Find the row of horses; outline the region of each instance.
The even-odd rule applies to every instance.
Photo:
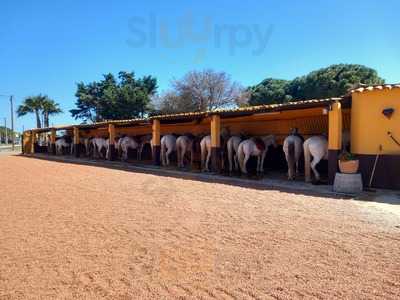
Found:
[[[147,144],[151,145],[152,135],[143,135],[145,136],[135,137],[134,138],[126,136],[116,138],[116,149],[118,150],[118,154],[122,160],[128,160],[128,153],[129,149],[137,150],[137,159],[141,160],[144,147]],[[96,158],[105,158],[109,157],[110,145],[108,138],[96,137],[88,137],[86,138],[80,138],[79,143],[83,146],[86,156]],[[57,155],[61,155],[67,152],[72,155],[74,150],[73,145],[72,139],[68,136],[63,136],[65,137],[58,138],[55,143],[56,153]]]
[[[235,171],[239,171],[244,174],[248,174],[247,165],[249,158],[253,156],[257,158],[256,172],[261,175],[264,171],[264,161],[270,147],[277,147],[277,143],[274,135],[269,135],[253,137],[246,137],[244,136],[221,134],[221,143],[220,160],[222,164],[221,169],[225,169],[225,160],[227,157],[229,174]],[[288,169],[288,180],[294,180],[299,173],[299,163],[300,159],[304,154],[305,180],[308,182],[312,180],[310,170],[312,170],[316,181],[320,181],[320,175],[316,167],[321,160],[328,158],[328,144],[327,137],[323,135],[312,136],[305,140],[298,132],[297,129],[293,129],[284,140],[283,145],[283,149],[287,163]],[[201,171],[210,171],[210,164],[212,148],[211,135],[197,136],[190,134],[177,135],[173,134],[162,135],[161,142],[160,161],[163,166],[171,166],[171,154],[176,153],[178,167],[181,168],[185,167],[185,158],[190,157],[186,160],[192,167],[194,159],[194,153],[198,151],[199,145],[201,156]],[[127,161],[129,150],[137,150],[137,159],[141,160],[144,147],[148,144],[153,149],[152,139],[152,135],[134,136],[124,136],[116,138],[115,143],[118,155],[122,161]],[[85,149],[86,156],[90,156],[104,158],[109,157],[110,146],[109,139],[98,137],[92,138],[81,138],[80,143]],[[73,153],[72,140],[68,137],[64,137],[56,140],[56,154],[62,154],[65,148]],[[347,145],[349,142],[348,134],[343,133],[343,144]]]

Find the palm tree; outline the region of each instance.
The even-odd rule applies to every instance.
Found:
[[[36,119],[36,128],[41,128],[42,123],[44,127],[49,127],[49,116],[63,112],[60,108],[58,103],[51,99],[46,95],[38,95],[25,98],[24,102],[18,107],[17,112],[18,117],[24,116],[29,113],[35,113]]]
[[[43,102],[46,97],[46,96],[39,95],[37,96],[33,96],[25,98],[24,102],[17,108],[17,113],[18,117],[24,116],[25,115],[29,113],[35,113],[36,119],[36,126],[37,128],[41,128],[41,119],[40,119],[42,107]]]
[[[43,101],[42,105],[43,123],[44,127],[49,127],[49,116],[57,114],[62,113],[62,111],[59,106],[60,105],[53,100],[48,98],[47,98]]]

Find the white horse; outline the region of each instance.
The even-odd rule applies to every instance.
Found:
[[[56,140],[55,144],[56,150],[56,154],[58,155],[62,155],[63,153],[63,148],[68,148],[72,146],[72,143],[68,143],[65,138],[61,138],[57,140]]]
[[[162,137],[160,142],[161,146],[160,156],[161,160],[163,166],[168,166],[170,165],[170,161],[169,157],[172,152],[177,150],[176,149],[176,137],[173,135],[169,134]]]
[[[128,153],[129,149],[137,150],[139,147],[139,143],[133,138],[126,136],[121,138],[120,138],[117,143],[117,148],[118,152],[121,156],[121,160],[126,161],[128,158]]]
[[[323,136],[313,136],[306,140],[303,145],[304,154],[305,162],[305,179],[307,183],[312,181],[311,175],[310,168],[312,169],[315,176],[315,180],[318,181],[320,180],[320,175],[316,168],[317,164],[323,159],[328,159],[328,141],[326,137],[322,135]],[[346,149],[350,144],[350,132],[346,129],[342,134],[342,151]],[[311,155],[313,159],[311,160]]]
[[[323,159],[328,159],[328,139],[324,136],[312,136],[305,141],[303,145],[305,164],[305,178],[306,182],[311,182],[311,177],[310,166],[313,171],[316,179],[318,182],[320,179],[320,175],[316,168],[317,164]],[[313,159],[311,160],[311,155]]]
[[[99,138],[96,137],[91,140],[91,144],[92,144],[94,150],[93,153],[94,156],[98,156],[101,158],[105,158],[102,152],[103,149],[107,150],[106,151],[106,157],[108,157],[109,147],[109,139]]]
[[[138,151],[138,160],[141,160],[142,158],[142,153],[145,145],[148,144],[150,145],[152,151],[153,149],[152,135],[145,135],[140,138],[140,139]]]
[[[191,167],[193,163],[193,148],[194,138],[193,136],[185,135],[181,135],[183,136],[179,136],[176,140],[176,149],[177,153],[178,167],[184,168],[184,158],[186,154],[186,153],[190,153],[191,161]]]
[[[236,171],[240,170],[239,169],[239,166],[237,154],[239,145],[243,139],[238,136],[233,136],[229,138],[227,142],[227,150],[229,166],[229,172],[232,172],[233,168],[233,163]]]
[[[283,148],[288,166],[288,178],[289,180],[293,180],[295,179],[295,175],[299,173],[299,160],[301,156],[303,150],[302,147],[303,142],[301,138],[299,136],[295,135],[290,135],[285,138],[283,145]]]
[[[203,171],[209,171],[209,163],[211,156],[211,137],[209,134],[201,139],[200,145],[201,153],[201,167]]]
[[[251,156],[257,156],[257,173],[263,172],[264,160],[269,146],[272,145],[275,147],[277,146],[275,136],[273,135],[269,135],[267,136],[263,136],[258,138],[254,138],[248,139],[243,141],[239,144],[237,154],[240,167],[242,173],[247,174],[247,170],[246,166],[247,162]]]
[[[211,157],[211,147],[212,149],[211,142],[211,135],[207,135],[202,138],[200,142],[201,158],[201,165],[202,171],[209,171],[209,164]],[[225,166],[224,161],[225,142],[227,141],[227,136],[221,134],[221,144],[220,153],[221,167],[223,170]]]

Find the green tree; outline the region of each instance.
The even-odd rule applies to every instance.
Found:
[[[249,104],[251,105],[281,103],[291,101],[311,99],[317,99],[333,97],[338,97],[346,94],[348,90],[362,84],[380,84],[385,83],[383,79],[379,77],[377,71],[362,65],[352,64],[337,64],[311,72],[307,75],[299,77],[289,81],[278,79],[269,78],[263,81],[260,84],[247,88],[250,93]]]
[[[151,112],[151,96],[153,96],[157,88],[157,82],[155,78],[151,76],[145,76],[136,80],[133,72],[119,72],[117,80],[113,74],[106,74],[100,82],[94,82],[87,84],[78,82],[76,95],[77,99],[75,109],[69,110],[75,119],[83,119],[84,122],[96,122],[111,119],[127,119],[131,118],[142,117]]]
[[[248,88],[248,92],[250,93],[249,102],[247,102],[251,105],[272,104],[289,102],[291,99],[290,95],[287,95],[286,92],[289,82],[288,80],[268,78],[264,80],[259,84],[255,85]]]
[[[346,94],[349,90],[362,84],[372,85],[373,84],[383,84],[384,80],[378,76],[377,71],[362,65],[350,64],[338,64],[314,71],[305,76],[299,77],[290,82],[287,89],[287,94],[291,95],[292,98],[297,100],[312,99],[319,99],[333,97],[338,97]]]

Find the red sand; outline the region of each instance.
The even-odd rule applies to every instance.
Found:
[[[400,230],[379,220],[386,218],[384,212],[365,208],[351,201],[301,195],[276,191],[260,190],[129,172],[98,167],[73,165],[21,157],[0,156],[0,179],[2,190],[0,197],[0,299],[36,298],[137,299],[204,298],[233,299],[344,298],[362,299],[369,298],[400,299]]]

